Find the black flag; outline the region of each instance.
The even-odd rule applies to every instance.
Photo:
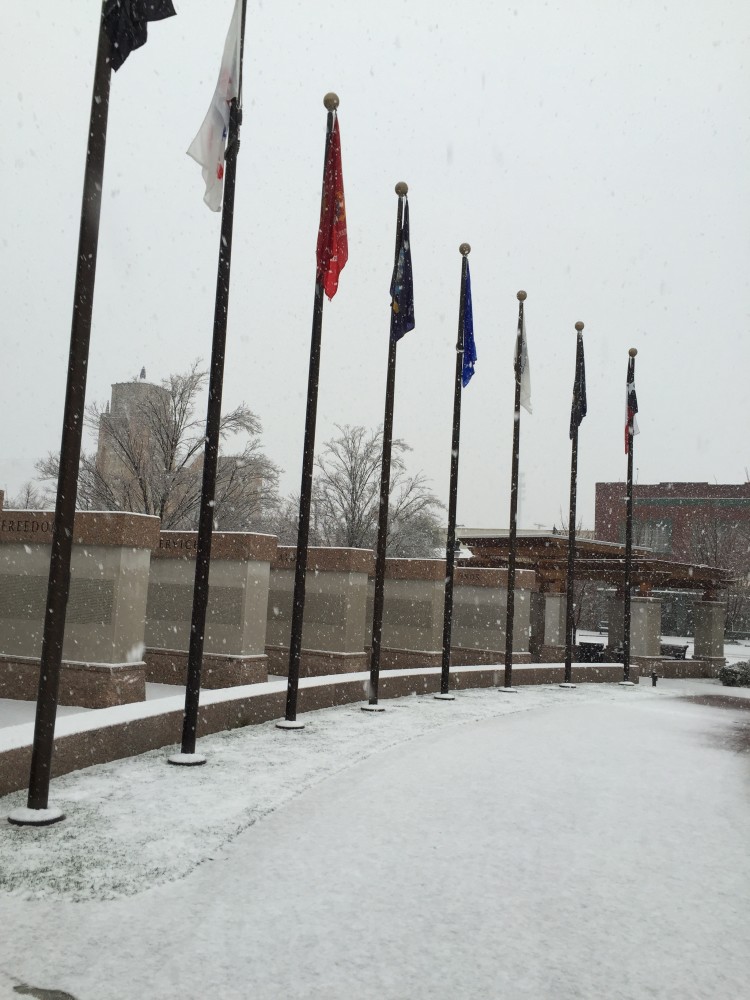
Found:
[[[159,20],[176,15],[171,0],[105,0],[103,15],[104,29],[110,41],[111,49],[111,66],[115,71],[119,69],[132,51],[144,45],[147,40],[147,22]]]
[[[576,430],[580,425],[587,412],[587,404],[585,371],[584,350],[582,333],[579,329],[577,337],[576,361],[570,427],[570,438],[573,439]]]

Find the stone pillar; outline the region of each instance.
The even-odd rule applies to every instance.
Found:
[[[207,688],[221,688],[267,681],[267,661],[265,643],[270,564],[276,552],[276,536],[236,532],[214,532],[212,538],[209,591],[200,686]],[[163,531],[151,565],[148,595],[146,638],[147,680],[154,682],[183,685],[186,681],[194,586],[197,532]]]
[[[648,672],[660,662],[661,628],[661,600],[649,597],[633,597],[631,602],[630,656],[631,664],[638,665]],[[608,648],[611,654],[615,649],[621,649],[624,638],[624,597],[616,595],[610,599],[608,625]]]
[[[441,559],[411,559],[391,558],[386,560],[384,591],[384,604],[380,667],[386,669],[438,666],[442,663],[442,640],[445,576],[445,561]]]
[[[635,659],[643,666],[650,665],[641,661],[659,660],[660,656],[661,632],[661,600],[649,597],[631,597],[631,659]]]
[[[453,621],[451,644],[451,663],[458,665],[500,664],[504,662],[507,602],[507,569],[461,567],[456,568],[454,580]],[[514,624],[513,662],[530,663],[529,643],[530,639],[533,589],[536,584],[535,572],[528,570],[518,570],[516,576]],[[442,605],[440,643],[442,644]]]
[[[724,602],[703,600],[694,604],[694,621],[695,625],[693,658],[707,663],[716,670],[725,664],[724,649],[724,635],[726,606]]]
[[[366,608],[368,593],[368,576],[374,572],[374,557],[370,550],[347,548],[309,547],[300,666],[300,676],[311,676],[347,673],[367,670],[369,664],[366,652]],[[267,653],[270,673],[287,675],[288,668],[296,547],[279,546],[272,568],[268,607]]]
[[[59,693],[59,704],[95,708],[145,700],[144,628],[151,551],[158,545],[160,521],[156,517],[127,513],[79,512],[75,514],[70,593],[67,610]],[[34,700],[37,694],[54,513],[49,512],[4,510],[0,516],[0,697]]]
[[[544,638],[540,653],[540,662],[565,662],[565,630],[567,601],[566,594],[561,592],[548,592],[543,595],[545,604],[544,613]]]

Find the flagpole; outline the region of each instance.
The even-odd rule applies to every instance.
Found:
[[[444,607],[441,683],[440,693],[434,697],[439,700],[455,700],[449,690],[450,678],[450,665],[453,605],[454,564],[455,558],[455,534],[459,464],[460,432],[464,346],[464,328],[466,287],[468,268],[468,256],[472,247],[467,243],[462,243],[458,249],[462,257],[456,361],[454,384],[454,397],[449,496]]]
[[[230,114],[226,149],[221,227],[218,260],[211,361],[210,366],[201,498],[199,514],[193,601],[188,658],[181,750],[167,759],[171,765],[194,766],[206,763],[205,755],[195,753],[206,619],[209,593],[209,578],[214,516],[214,506],[221,422],[221,414],[230,282],[237,158],[240,144],[239,136],[242,119],[241,84],[238,89],[239,96],[232,99],[229,109]],[[240,73],[243,59],[246,10],[247,0],[243,0],[240,31]]]
[[[519,457],[520,443],[520,408],[522,371],[521,364],[522,335],[524,318],[524,302],[527,296],[526,292],[522,290],[517,293],[519,306],[518,329],[514,369],[515,374],[514,419],[512,458],[508,566],[507,589],[505,667],[503,692],[512,692],[512,664],[514,611],[517,514]]]
[[[288,675],[285,719],[277,723],[277,728],[289,730],[301,730],[305,725],[297,721],[297,705],[304,610],[313,473],[322,330],[324,295],[324,277],[316,272],[310,354],[299,512]],[[323,99],[327,114],[323,183],[321,203],[325,195],[326,168],[334,121],[334,115],[339,105],[339,97],[334,93],[327,93]]]
[[[388,525],[393,421],[395,390],[396,356],[398,340],[394,335],[392,311],[387,366],[386,389],[383,428],[381,470],[374,592],[372,637],[368,704],[361,706],[362,710],[379,712],[384,710],[378,703],[380,657],[384,603],[384,586]],[[398,197],[394,265],[398,260],[402,234],[404,200],[408,192],[408,184],[399,181],[394,187]]]
[[[97,48],[84,177],[68,366],[55,511],[52,539],[28,794],[27,808],[14,810],[7,818],[15,825],[48,825],[65,818],[60,809],[48,807],[48,802],[66,613],[69,594],[74,521],[83,424],[100,221],[110,87],[110,41],[105,31],[102,7]]]
[[[577,465],[578,453],[578,436],[579,424],[577,420],[571,420],[571,465],[567,573],[566,614],[566,639],[564,681],[562,686],[575,687],[572,683],[572,661],[574,626],[574,585],[576,534]],[[579,393],[578,378],[578,346],[577,344],[576,373],[574,385],[574,397]],[[578,337],[582,339],[583,322],[578,321],[575,325]],[[576,399],[574,398],[572,411],[576,412]]]
[[[628,423],[627,427],[628,445],[626,501],[625,562],[623,634],[623,684],[630,684],[630,666],[631,644],[630,640],[631,622],[632,553],[633,505],[633,482],[634,416],[628,407]],[[632,363],[632,369],[628,374],[634,377],[636,348],[630,348],[628,353]]]

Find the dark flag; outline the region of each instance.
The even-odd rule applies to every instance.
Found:
[[[339,276],[348,260],[348,247],[339,126],[337,116],[334,112],[334,120],[326,155],[320,221],[317,246],[317,282],[322,285],[329,300],[333,298],[337,290]]]
[[[636,417],[638,410],[638,406],[634,381],[634,356],[629,356],[626,387],[626,413],[625,436],[625,453],[628,454],[630,449],[630,428],[632,425],[632,434],[634,435],[639,433]]]
[[[103,15],[104,29],[110,41],[111,51],[110,63],[115,71],[119,69],[132,51],[144,45],[147,40],[147,23],[176,15],[171,0],[105,0]]]
[[[404,195],[404,214],[398,250],[395,261],[390,290],[392,311],[391,320],[391,336],[397,342],[415,327],[413,290],[413,277],[410,245],[409,212],[408,199]]]
[[[475,372],[475,365],[477,358],[473,327],[473,316],[469,264],[467,257],[467,265],[464,302],[463,349],[462,385],[465,389]]]
[[[577,336],[576,358],[570,428],[570,438],[573,439],[576,430],[580,425],[587,412],[587,403],[585,369],[584,350],[582,333],[579,329]]]

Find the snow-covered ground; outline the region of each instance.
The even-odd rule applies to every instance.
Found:
[[[307,715],[303,733],[282,733],[269,724],[212,736],[200,742],[210,761],[203,769],[169,768],[163,750],[55,779],[52,798],[69,816],[63,824],[38,831],[0,826],[0,998],[42,989],[64,991],[78,1000],[228,998],[425,999],[734,998],[745,994],[750,953],[745,932],[750,913],[748,712],[697,704],[680,696],[731,693],[712,681],[660,681],[658,687],[525,688],[513,696],[490,690],[463,692],[452,704],[418,696],[387,703],[387,712],[374,717],[350,705]],[[17,793],[0,801],[3,814],[24,798]]]

